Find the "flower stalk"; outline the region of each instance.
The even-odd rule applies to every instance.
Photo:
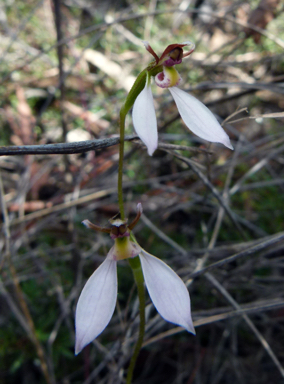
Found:
[[[118,200],[120,216],[123,221],[125,217],[124,205],[123,194],[123,170],[124,148],[125,126],[125,122],[126,114],[122,108],[120,112],[120,138],[119,153],[118,174]]]
[[[128,112],[132,107],[136,99],[139,94],[143,89],[145,85],[146,79],[146,68],[138,76],[127,97],[125,102],[120,111],[120,118],[119,122],[120,132],[119,160],[118,167],[118,200],[120,215],[121,219],[124,220],[125,216],[123,194],[123,167],[124,149],[125,127],[125,122],[126,116]]]
[[[142,347],[145,331],[145,298],[144,279],[140,259],[136,257],[137,258],[129,259],[129,264],[132,270],[137,288],[139,301],[139,313],[140,317],[138,338],[131,358],[127,373],[126,384],[131,384],[134,370],[137,358]]]

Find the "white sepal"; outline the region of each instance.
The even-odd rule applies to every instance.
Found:
[[[185,285],[179,276],[166,264],[161,260],[143,250],[140,255],[141,264],[146,285],[150,297],[154,305],[159,313],[165,320],[184,327],[189,332],[195,334],[191,316],[190,299],[188,291]]]
[[[203,139],[212,142],[218,142],[224,144],[227,148],[233,149],[229,137],[210,110],[202,103],[194,97],[186,92],[176,87],[168,88],[172,95],[175,101],[180,114],[184,122],[189,129],[198,136]]]
[[[146,81],[146,85],[136,99],[134,103],[132,115],[134,128],[140,138],[146,146],[149,154],[151,157],[153,153],[158,145],[157,121],[155,112],[154,105],[153,97],[150,85],[148,81]]]
[[[116,261],[106,259],[95,271],[88,280],[82,291],[77,304],[75,321],[76,335],[76,339],[75,354],[78,354],[83,348],[97,337],[105,328],[108,324],[114,312],[117,298],[117,265]]]

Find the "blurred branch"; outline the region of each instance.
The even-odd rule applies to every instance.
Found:
[[[17,27],[17,29],[12,31],[9,33],[10,37],[10,42],[5,49],[5,51],[1,53],[0,64],[3,62],[6,57],[6,56],[10,49],[15,43],[19,43],[19,38],[20,34],[25,28],[27,24],[31,19],[34,15],[37,9],[39,9],[42,5],[44,1],[45,0],[40,0],[29,13],[27,17],[23,17],[20,23]],[[39,51],[34,48],[31,50],[36,53]],[[0,39],[4,39],[4,35],[2,35]],[[47,58],[49,63],[50,59],[48,58]],[[31,53],[31,51],[28,52]]]
[[[94,25],[85,29],[81,31],[77,34],[61,40],[47,49],[41,52],[23,65],[18,66],[5,76],[2,79],[1,83],[3,83],[10,78],[11,74],[22,69],[26,66],[30,64],[41,56],[41,55],[46,54],[60,45],[64,45],[72,41],[92,32],[99,31],[103,31],[112,26],[118,24],[132,20],[138,19],[150,16],[154,16],[164,14],[175,13],[179,13],[192,14],[192,13],[210,16],[220,20],[224,20],[240,26],[244,29],[247,28],[260,34],[273,41],[278,45],[284,49],[284,41],[271,33],[264,30],[254,25],[250,24],[238,19],[213,12],[206,11],[197,9],[187,9],[186,11],[182,11],[178,8],[171,8],[173,9],[162,10],[131,15],[126,17],[118,18],[112,22],[102,23],[98,25]]]
[[[17,155],[38,154],[71,154],[88,152],[88,151],[106,148],[112,146],[119,144],[119,137],[113,137],[115,138],[110,138],[95,140],[89,140],[80,142],[66,143],[50,144],[38,145],[16,146],[10,146],[0,147],[0,156],[13,156]],[[133,136],[126,136],[125,141],[137,140],[138,136],[131,135]]]
[[[277,13],[277,8],[280,2],[280,0],[261,0],[257,8],[252,11],[248,19],[248,23],[263,29],[276,17]],[[261,35],[260,34],[256,32],[251,30],[252,29],[246,27],[245,32],[247,36],[253,36],[255,43],[259,43]]]
[[[243,82],[217,82],[219,83],[213,82],[203,82],[194,87],[191,87],[190,91],[195,90],[203,90],[218,89],[222,89],[241,88],[255,91],[256,90],[264,90],[281,94],[284,94],[284,90],[283,83],[281,83],[278,85],[272,83],[272,82],[268,83],[262,82],[249,83]]]
[[[66,141],[67,131],[67,125],[65,119],[65,115],[63,107],[63,103],[65,98],[65,85],[64,78],[63,57],[64,59],[63,50],[63,45],[57,45],[58,66],[59,70],[59,80],[60,98],[61,118],[63,133],[63,137],[64,141]],[[61,7],[60,0],[53,0],[54,8],[55,23],[57,36],[57,42],[59,42],[63,39],[62,26],[62,20]]]

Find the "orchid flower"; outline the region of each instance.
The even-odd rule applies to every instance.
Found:
[[[177,87],[181,83],[181,78],[174,66],[181,63],[183,58],[189,55],[193,52],[195,47],[193,43],[189,42],[185,42],[181,44],[172,44],[168,46],[160,57],[155,53],[148,42],[144,42],[147,51],[152,54],[155,60],[148,68],[145,86],[134,102],[132,115],[134,127],[138,135],[147,147],[149,155],[152,155],[158,145],[157,123],[154,106],[153,98],[150,84],[151,82],[151,73],[156,73],[152,70],[156,68],[158,73],[155,76],[155,84],[162,88],[168,88],[175,101],[179,112],[186,126],[194,133],[201,138],[213,142],[223,143],[228,148],[233,149],[229,137],[210,110],[202,103],[194,97]],[[183,54],[183,47],[190,46],[189,52]]]
[[[111,229],[101,228],[91,223],[87,220],[82,221],[84,225],[92,229],[110,233],[111,238],[114,239],[114,245],[109,251],[105,260],[95,271],[88,280],[82,291],[77,304],[75,321],[76,325],[76,340],[75,353],[78,354],[83,348],[97,337],[105,328],[108,324],[114,312],[117,298],[117,262],[120,260],[139,256],[147,289],[150,297],[159,314],[167,321],[181,326],[189,332],[195,334],[191,316],[190,299],[188,291],[185,285],[179,276],[166,264],[161,260],[150,254],[144,250],[136,243],[130,240],[130,233],[142,214],[142,207],[140,203],[137,206],[137,216],[129,226],[126,220],[115,219],[111,221]]]

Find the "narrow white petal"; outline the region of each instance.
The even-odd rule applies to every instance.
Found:
[[[109,322],[113,314],[115,308],[117,297],[117,265],[116,261],[106,259],[95,271],[88,280],[82,291],[77,304],[75,321],[76,333],[76,339],[75,354],[77,354],[88,344],[92,341],[102,332]]]
[[[218,142],[224,144],[227,148],[233,149],[229,137],[210,110],[202,103],[194,97],[187,93],[176,87],[168,88],[172,95],[175,101],[180,114],[184,122],[189,129],[198,136],[202,138],[211,142]]]
[[[138,214],[141,215],[143,212],[142,204],[140,202],[137,204],[137,208],[136,209]]]
[[[134,103],[132,115],[133,119],[133,123],[135,130],[140,138],[144,143],[148,150],[149,155],[151,156],[157,147],[158,143],[157,123],[154,106],[153,96],[151,90],[150,84],[146,84],[144,88],[138,96]]]
[[[190,49],[194,49],[195,48],[195,44],[194,43],[190,41],[185,41],[187,42],[180,43],[183,45],[191,47],[190,48]]]
[[[168,321],[181,326],[191,333],[195,334],[191,316],[190,299],[188,291],[185,285],[178,275],[166,264],[161,260],[144,251],[141,252],[140,258],[146,285],[152,301],[157,310],[164,319]]]

